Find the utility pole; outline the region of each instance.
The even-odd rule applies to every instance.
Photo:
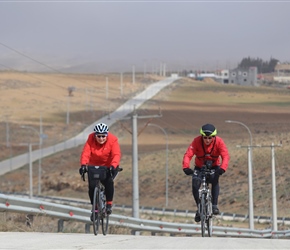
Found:
[[[6,146],[7,148],[10,147],[10,136],[9,138],[10,134],[10,131],[8,130],[10,130],[8,121],[8,117],[6,114],[5,118],[6,126]]]
[[[227,120],[224,122],[229,123],[235,123],[241,125],[245,128],[246,128],[249,134],[250,141],[250,145],[246,146],[238,146],[241,147],[247,147],[248,151],[248,183],[249,203],[249,228],[252,230],[254,230],[254,214],[253,195],[253,185],[252,174],[253,164],[252,157],[253,157],[252,153],[253,143],[252,134],[249,128],[246,124],[243,123],[238,121]]]
[[[109,93],[109,88],[108,77],[106,77],[106,99],[108,99]]]
[[[137,123],[137,119],[141,119],[156,118],[162,117],[163,116],[159,113],[158,115],[144,116],[139,116],[134,107],[133,115],[129,118],[125,118],[122,120],[126,120],[131,119],[132,121],[132,190],[133,194],[132,199],[132,216],[136,218],[139,218],[139,186],[138,167],[138,142],[137,135],[138,137],[137,128],[138,128]]]
[[[42,168],[42,150],[43,138],[44,140],[43,135],[43,131],[42,120],[42,116],[40,113],[40,118],[39,122],[40,126],[39,129],[39,145],[40,155],[38,169],[38,195],[42,194],[41,193],[41,184]]]
[[[271,158],[272,178],[272,229],[273,231],[277,231],[277,208],[276,189],[276,185],[275,166],[275,151],[274,153],[275,147],[280,147],[283,145],[281,144],[275,145],[272,143],[271,145],[267,146],[258,145],[246,146],[237,145],[237,147],[242,148],[247,148],[248,150],[248,160],[249,160],[251,153],[252,150],[251,149],[255,147],[259,148],[266,147],[270,147],[271,149]],[[250,229],[253,230],[254,228],[254,217],[252,214],[252,220],[251,217],[251,215],[249,213],[249,217]],[[249,207],[253,207],[253,199],[251,201],[252,205],[250,204],[249,203]],[[250,188],[253,189],[253,188],[252,184]],[[252,222],[250,222],[250,220],[251,218]],[[249,163],[250,164],[251,164],[250,160]]]
[[[28,129],[32,130],[38,134],[39,138],[39,143],[31,143],[29,138],[29,143],[27,144],[29,147],[29,167],[30,185],[30,189],[29,194],[31,199],[33,195],[32,172],[32,146],[34,145],[38,145],[39,147],[39,154],[40,152],[38,171],[38,193],[40,196],[41,190],[41,174],[42,170],[41,169],[42,149],[43,139],[47,137],[45,136],[47,135],[43,134],[42,123],[42,117],[40,114],[40,127],[38,132],[34,127],[22,125],[21,128]]]
[[[123,72],[121,72],[120,75],[120,95],[122,99],[123,97]]]
[[[253,188],[252,169],[252,148],[256,147],[260,147],[258,144],[257,146],[251,145],[246,146],[238,145],[237,146],[237,147],[242,148],[247,148],[248,156],[248,184],[249,202],[249,228],[250,230],[254,230],[254,211],[253,192]]]
[[[132,188],[133,194],[132,199],[133,197],[132,204],[132,216],[136,218],[139,218],[139,184],[138,165],[138,148],[137,129],[137,119],[138,115],[134,112],[131,119],[132,119]]]
[[[38,145],[38,143],[34,143],[28,142],[30,143],[22,143],[19,145],[28,145],[28,151],[29,167],[29,197],[30,199],[33,198],[33,172],[32,151],[32,146],[34,145]]]
[[[166,64],[164,62],[163,67],[163,74],[162,74],[165,78],[166,74]]]
[[[135,84],[135,65],[133,65],[132,68],[132,83]]]
[[[143,76],[145,79],[146,75],[146,70],[147,72],[146,67],[146,60],[144,60],[143,71]]]
[[[67,126],[70,122],[70,96],[68,96],[67,99],[67,106],[66,121]]]
[[[29,198],[32,199],[33,195],[33,178],[32,163],[32,144],[30,143],[28,144],[29,150]]]
[[[275,147],[281,147],[282,145],[283,144],[274,145],[274,143],[270,144],[272,145],[266,146],[260,146],[263,147],[270,147],[271,149],[271,161],[272,179],[272,231],[276,231],[278,230],[277,223],[277,205],[276,188],[276,184],[275,165]]]

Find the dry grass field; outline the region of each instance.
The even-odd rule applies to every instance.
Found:
[[[197,82],[191,79],[183,78],[172,84],[142,106],[138,111],[138,115],[143,116],[157,115],[161,109],[162,117],[151,119],[138,119],[138,155],[140,206],[165,207],[166,138],[164,132],[156,126],[146,126],[150,122],[163,128],[168,136],[169,196],[168,208],[195,210],[191,193],[191,180],[182,171],[181,164],[183,155],[194,136],[198,135],[200,126],[206,123],[212,123],[217,127],[219,135],[224,138],[231,156],[228,172],[220,178],[221,188],[219,203],[220,210],[224,212],[244,214],[248,213],[247,149],[236,147],[249,145],[249,133],[242,125],[231,123],[225,123],[225,120],[239,121],[247,125],[252,133],[253,145],[263,145],[253,148],[253,167],[254,213],[261,216],[270,216],[272,211],[271,166],[271,143],[278,144],[282,143],[282,147],[275,147],[278,216],[290,217],[289,211],[290,201],[289,195],[290,185],[289,168],[290,156],[289,152],[290,90],[272,87],[251,87],[223,85],[210,81]],[[0,72],[1,104],[1,150],[0,155],[2,160],[27,151],[27,146],[20,146],[30,139],[37,142],[39,138],[36,133],[20,128],[21,125],[32,126],[38,130],[41,115],[43,126],[43,131],[48,137],[44,142],[44,147],[69,138],[96,120],[112,111],[128,98],[160,78],[152,76],[137,75],[133,85],[131,74],[124,75],[122,97],[120,86],[120,75],[65,75]],[[42,195],[50,195],[88,199],[87,192],[87,183],[82,182],[78,174],[79,158],[82,146],[74,149],[58,153],[42,160]],[[116,179],[115,204],[132,205],[132,191],[131,120],[118,122],[109,129],[118,136],[123,154],[121,164],[124,170]],[[18,170],[0,177],[1,184],[0,192],[18,192],[29,193],[28,165]],[[38,162],[34,162],[34,193],[37,194],[38,177]],[[75,86],[74,96],[68,97],[69,86]],[[8,148],[6,133],[8,123],[10,132]],[[70,113],[70,121],[67,125],[68,102]],[[105,91],[108,84],[109,92]]]
[[[66,75],[2,72],[0,73],[1,105],[0,125],[1,127],[1,158],[10,157],[10,155],[16,155],[20,152],[24,152],[28,149],[19,144],[27,143],[30,140],[37,143],[39,138],[37,132],[21,128],[22,125],[33,127],[35,130],[40,131],[40,122],[42,125],[42,129],[47,138],[43,142],[43,146],[52,145],[60,141],[66,140],[101,117],[108,114],[118,107],[129,98],[145,88],[149,84],[158,80],[159,76],[153,77],[149,76],[145,78],[136,75],[134,83],[131,74],[123,74],[122,81],[120,74],[102,75]],[[13,145],[12,146],[7,152],[7,144]],[[69,88],[74,89],[69,96]],[[7,141],[7,130],[9,130],[8,137]]]

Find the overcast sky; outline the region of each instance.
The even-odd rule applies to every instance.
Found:
[[[1,66],[17,67],[20,63],[23,69],[30,60],[21,55],[14,50],[53,67],[55,62],[69,65],[90,62],[95,62],[115,69],[123,67],[146,65],[148,72],[154,64],[166,63],[168,68],[218,68],[233,67],[245,57],[261,58],[266,61],[272,57],[282,61],[290,61],[290,1],[162,1],[37,1],[0,1],[0,62]]]

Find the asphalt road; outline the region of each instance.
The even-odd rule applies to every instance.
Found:
[[[85,234],[42,233],[8,232],[0,232],[0,249],[10,250],[19,249],[23,250],[30,249],[28,250],[69,249],[75,249],[79,250],[92,249],[216,249],[289,249],[290,245],[290,240],[282,239],[267,239],[245,238],[234,238],[212,237],[213,238],[191,237],[149,236],[117,235],[109,235],[105,236],[101,235]]]

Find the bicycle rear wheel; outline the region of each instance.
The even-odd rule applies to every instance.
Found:
[[[201,198],[200,207],[200,211],[201,225],[201,229],[202,237],[206,236],[205,235],[206,225],[206,198],[205,194],[202,194]]]
[[[92,208],[93,218],[93,230],[95,235],[99,234],[98,233],[98,231],[100,223],[99,208],[100,210],[99,203],[99,188],[97,187],[95,187],[94,192],[93,204]],[[96,217],[95,208],[98,207],[98,212]]]

